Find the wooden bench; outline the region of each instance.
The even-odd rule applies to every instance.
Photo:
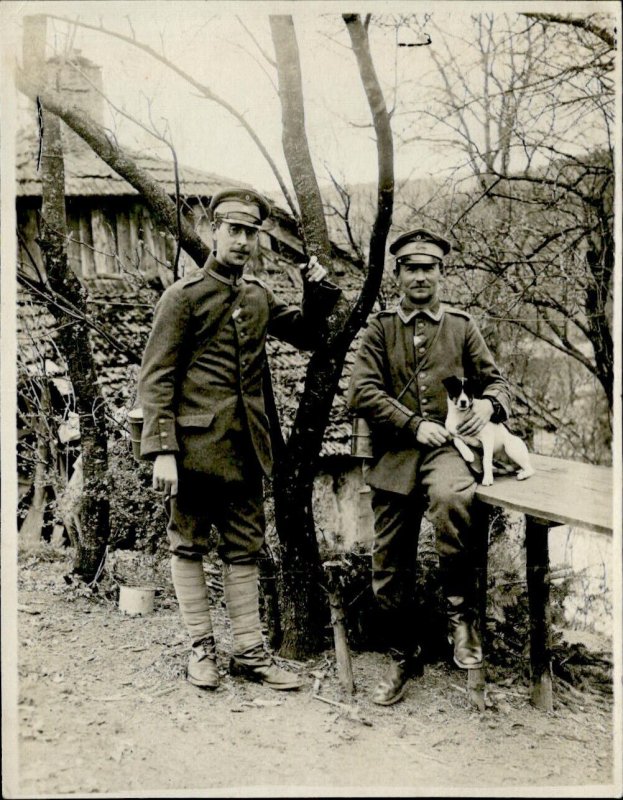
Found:
[[[526,517],[526,565],[530,623],[531,702],[536,706],[546,710],[553,710],[552,688],[549,597],[549,566],[548,533],[550,528],[560,525],[568,525],[611,536],[613,531],[612,499],[613,495],[613,474],[611,468],[537,455],[531,455],[536,474],[524,481],[517,481],[514,476],[496,477],[492,487],[479,486],[476,495],[485,509],[499,508],[522,512]],[[486,547],[483,554],[481,588],[486,586]],[[477,685],[479,676],[474,676],[473,685]]]

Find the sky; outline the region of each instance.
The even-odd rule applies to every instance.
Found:
[[[165,53],[170,59],[241,111],[275,158],[282,174],[288,174],[281,149],[281,112],[277,94],[275,69],[263,56],[273,54],[268,13],[293,13],[302,66],[307,131],[320,182],[329,181],[329,173],[350,184],[377,180],[377,157],[369,110],[341,13],[353,9],[338,2],[271,3],[267,2],[117,2],[102,0],[79,2],[2,2],[4,57],[21,57],[23,15],[46,12],[127,33]],[[149,116],[161,130],[167,127],[181,163],[248,182],[265,191],[278,193],[276,178],[247,133],[226,111],[199,96],[195,90],[148,55],[114,38],[52,20],[48,24],[48,53],[76,49],[103,68],[104,91],[113,104],[149,124]],[[388,28],[373,33],[371,53],[389,105],[393,104],[398,84],[398,107],[405,99],[425,105],[429,85],[439,85],[429,47],[396,48],[395,32]],[[421,141],[396,148],[396,174],[399,179],[437,177],[455,165],[461,154],[438,143]],[[472,57],[461,39],[467,29],[470,12],[500,9],[501,3],[437,2],[434,7],[435,26],[453,36],[453,56],[469,70]],[[122,143],[168,157],[167,148],[132,123],[109,109],[108,122]],[[356,3],[356,10],[388,14],[418,14],[426,31],[425,13],[432,6],[415,0],[409,3]],[[587,3],[565,2],[564,11],[587,9]],[[504,3],[504,11],[513,11],[527,4]],[[19,108],[26,107],[25,99],[17,98]],[[605,4],[591,3],[592,9]]]

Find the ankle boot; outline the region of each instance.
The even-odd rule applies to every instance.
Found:
[[[451,595],[447,600],[447,609],[449,628],[448,641],[454,647],[453,658],[456,665],[463,669],[472,669],[481,668],[483,661],[482,646],[477,628],[473,621],[471,611],[467,606],[465,598]]]
[[[256,647],[231,657],[230,664],[230,675],[239,676],[251,681],[258,682],[274,690],[292,690],[300,688],[302,682],[298,676],[279,667],[268,652],[264,648],[262,644]]]
[[[388,706],[398,702],[404,697],[407,687],[407,683],[410,677],[421,676],[423,672],[423,668],[421,656],[421,650],[418,646],[415,652],[408,654],[404,651],[391,649],[390,653],[392,658],[390,664],[373,692],[372,701],[376,704]]]
[[[277,666],[264,646],[259,609],[259,593],[258,586],[259,570],[256,564],[225,564],[223,571],[223,581],[226,606],[231,625],[233,644],[233,652],[230,664],[230,673],[265,685],[276,690],[298,689],[302,682],[297,676]]]
[[[216,664],[216,650],[214,641],[208,594],[201,560],[184,558],[173,555],[171,561],[171,575],[182,618],[191,638],[192,647],[187,670],[187,679],[196,686],[213,689],[218,686],[218,672]]]
[[[216,659],[216,649],[214,637],[210,637],[194,644],[191,650],[187,671],[187,678],[190,683],[201,688],[215,689],[218,687],[219,677]]]

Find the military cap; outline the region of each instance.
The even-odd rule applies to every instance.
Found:
[[[209,207],[210,214],[213,221],[223,221],[259,229],[270,212],[270,207],[267,201],[259,194],[251,189],[229,188],[218,192],[213,195]]]
[[[440,260],[451,251],[451,245],[446,239],[423,228],[417,228],[401,235],[391,244],[389,249],[390,253],[396,257],[397,262],[408,256],[416,256],[421,255],[434,257]]]

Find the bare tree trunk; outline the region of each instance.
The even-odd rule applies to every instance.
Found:
[[[378,138],[380,175],[378,209],[371,242],[370,269],[359,300],[353,311],[344,297],[339,299],[328,318],[325,342],[311,357],[306,376],[305,387],[287,446],[277,459],[274,478],[275,522],[282,553],[282,614],[284,633],[281,651],[286,656],[301,657],[317,651],[321,643],[327,615],[325,598],[321,588],[322,575],[312,507],[312,490],[324,433],[348,348],[357,331],[367,316],[377,295],[383,269],[385,243],[391,218],[393,194],[393,151],[389,119],[372,64],[364,29],[356,15],[349,15],[346,22],[373,115]],[[306,133],[300,61],[292,17],[279,15],[270,17],[271,31],[276,55],[282,111],[284,152],[301,212],[302,233],[308,254],[316,256],[331,269],[331,251],[321,197],[311,159]]]
[[[28,511],[19,531],[19,544],[28,547],[36,546],[41,542],[47,494],[48,475],[48,462],[50,451],[45,430],[37,429],[36,434],[36,459],[33,478],[33,496]]]
[[[84,321],[75,319],[51,302],[48,307],[59,324],[58,336],[61,350],[67,362],[69,375],[73,386],[80,425],[84,483],[80,517],[82,536],[75,554],[73,572],[88,582],[94,578],[103,556],[109,533],[109,505],[105,490],[108,464],[107,451],[107,435],[104,403],[97,383],[95,366],[88,338],[88,327]],[[69,300],[70,304],[85,315],[86,307],[83,289],[68,264],[66,244],[68,239],[64,190],[64,164],[59,117],[42,108],[40,114],[42,145],[41,172],[42,189],[41,236],[39,241],[50,286],[56,294]],[[40,51],[29,55],[35,74],[44,76],[45,17],[27,18],[25,37],[27,42],[39,41]],[[30,36],[29,25],[38,28],[36,36]]]
[[[299,413],[286,449],[277,455],[274,477],[275,524],[281,547],[282,610],[283,636],[281,651],[284,656],[301,657],[317,651],[322,640],[326,609],[320,592],[321,570],[312,506],[312,492],[320,441],[312,449],[308,437],[315,434],[321,440],[328,414],[321,414],[319,405],[331,382],[331,375],[318,369],[311,388],[309,370],[302,402],[307,405],[306,431],[301,430]],[[299,52],[291,16],[270,16],[271,31],[276,54],[282,115],[282,142],[290,174],[301,211],[301,225],[307,253],[316,257],[331,270],[331,250],[321,197],[310,155],[306,131]]]

